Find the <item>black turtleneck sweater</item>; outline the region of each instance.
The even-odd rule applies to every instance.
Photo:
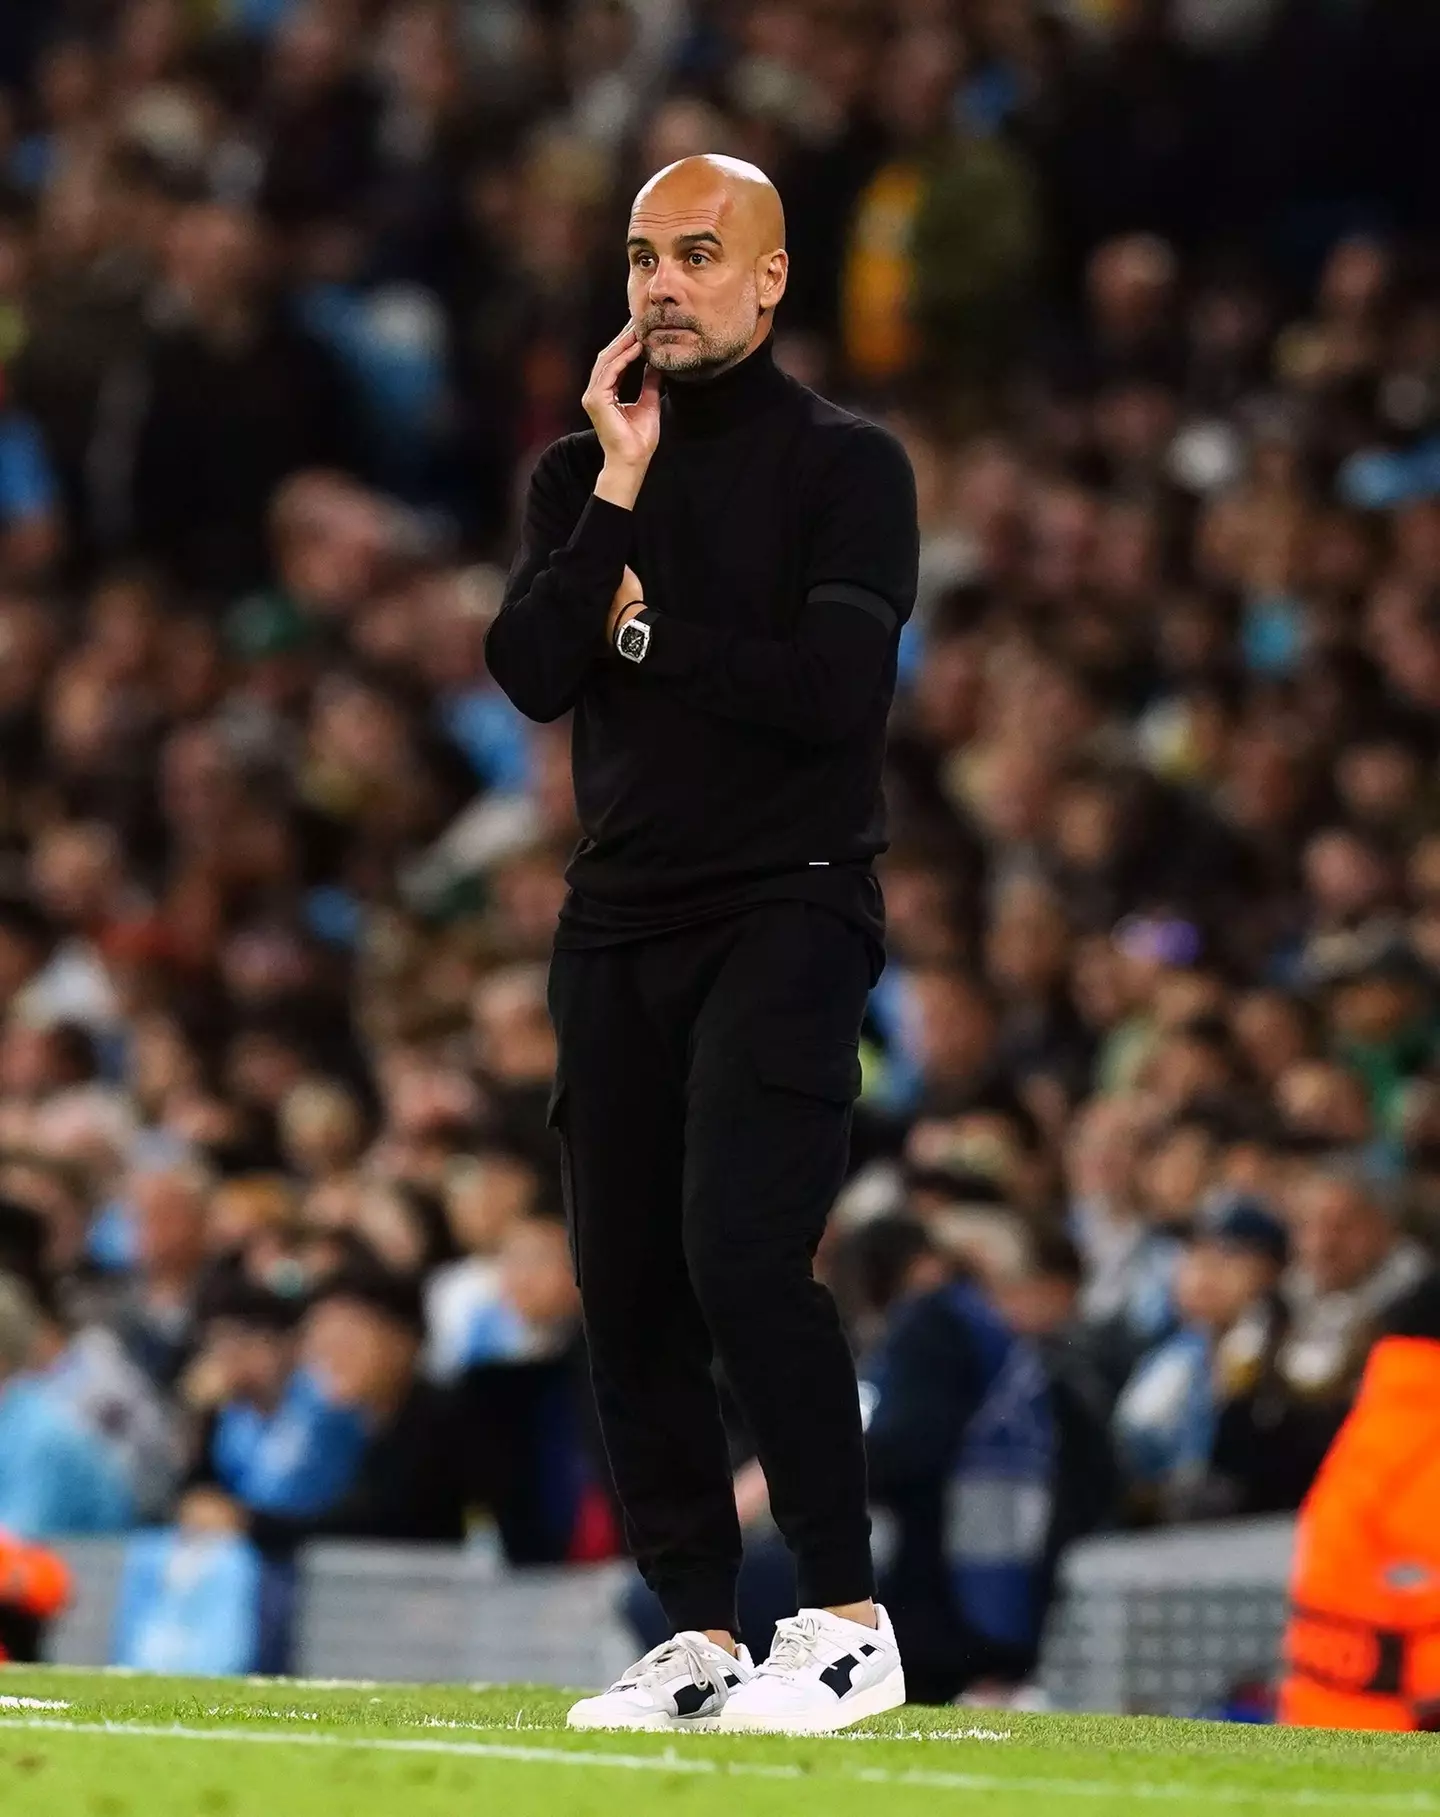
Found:
[[[777,369],[769,342],[709,383],[666,382],[659,440],[633,513],[592,496],[604,458],[593,430],[556,441],[540,458],[529,489],[520,548],[485,649],[492,676],[527,717],[549,722],[574,709],[573,766],[582,837],[571,864],[558,944],[584,947],[646,936],[781,897],[822,902],[880,938],[884,913],[870,861],[885,847],[881,776],[899,630],[914,605],[918,551],[915,487],[907,455],[892,435],[832,405]],[[647,657],[637,666],[616,655],[605,638],[606,615],[627,561],[640,578],[654,628]]]

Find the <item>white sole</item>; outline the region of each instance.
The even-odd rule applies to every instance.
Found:
[[[572,1730],[622,1732],[669,1731],[676,1726],[663,1712],[622,1720],[596,1718],[572,1710],[567,1717],[567,1727]]]
[[[783,1719],[730,1711],[729,1706],[719,1717],[710,1719],[708,1727],[721,1732],[775,1733],[799,1736],[837,1733],[865,1719],[883,1714],[906,1703],[906,1690],[903,1668],[897,1666],[886,1678],[835,1707],[832,1711],[811,1719]]]

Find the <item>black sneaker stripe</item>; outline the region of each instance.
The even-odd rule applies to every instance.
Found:
[[[680,1687],[674,1694],[673,1700],[677,1717],[685,1718],[698,1715],[713,1694],[707,1687],[692,1683]]]
[[[819,1676],[820,1681],[839,1699],[844,1697],[850,1689],[854,1670],[860,1662],[854,1654],[847,1654],[837,1660]]]

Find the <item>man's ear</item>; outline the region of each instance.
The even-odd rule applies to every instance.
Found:
[[[757,288],[759,304],[762,310],[772,310],[781,300],[785,291],[788,273],[788,255],[784,249],[778,249],[771,253],[760,263]]]

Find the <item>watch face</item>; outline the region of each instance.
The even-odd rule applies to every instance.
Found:
[[[622,630],[619,643],[620,654],[633,661],[638,661],[643,657],[648,643],[648,629],[632,622]]]

